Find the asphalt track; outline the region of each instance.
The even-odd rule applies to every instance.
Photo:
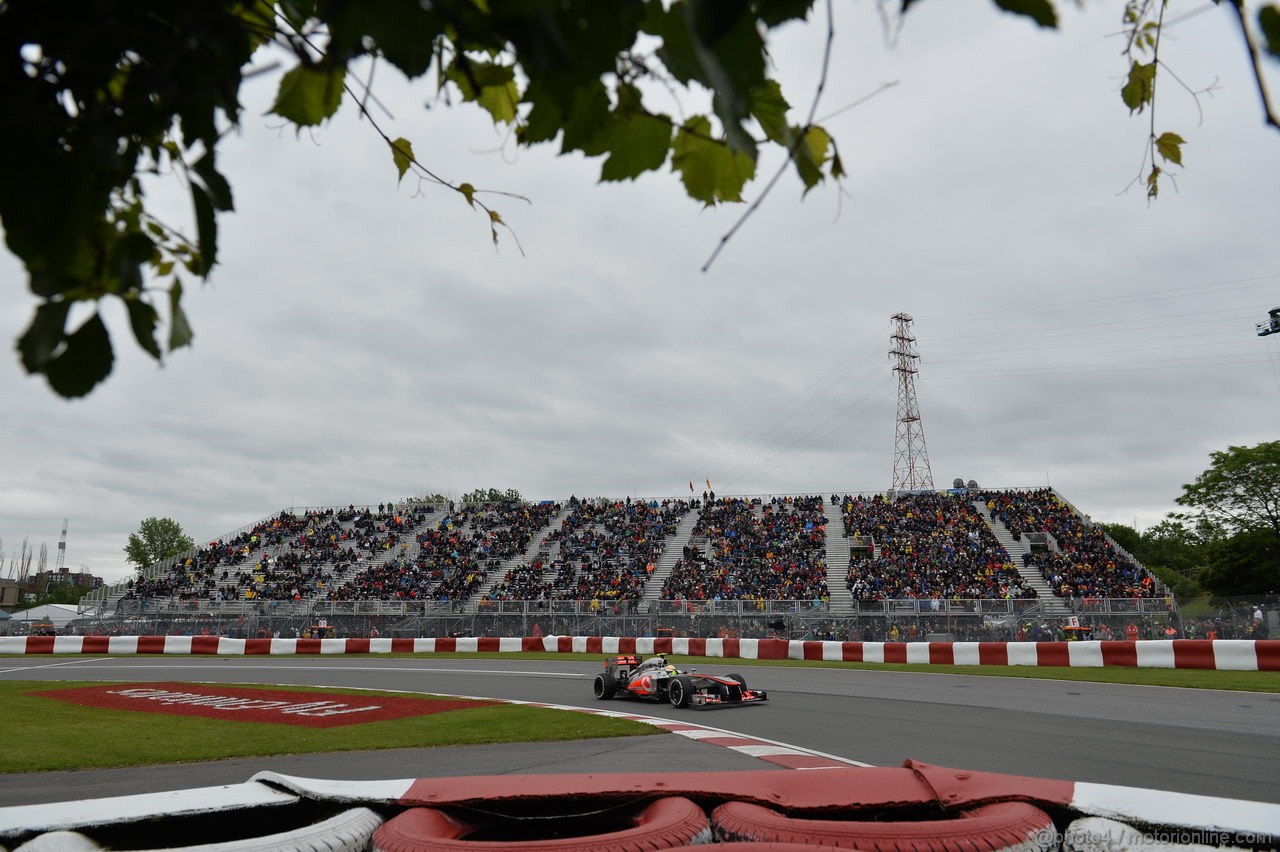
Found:
[[[945,766],[1280,803],[1280,694],[1235,692],[944,674],[758,666],[738,661],[700,667],[711,673],[741,672],[752,686],[769,690],[768,704],[698,712],[656,705],[611,701],[610,708],[690,721],[873,765],[897,766],[907,757]],[[772,769],[753,757],[673,735],[575,742],[335,753],[129,769],[0,775],[0,805],[32,804],[243,782],[262,768],[308,777],[362,779],[468,775]],[[598,707],[590,688],[600,663],[511,659],[332,657],[105,657],[0,660],[0,680],[58,680],[231,682],[350,687],[521,700]],[[334,729],[335,749],[341,749],[341,729]]]

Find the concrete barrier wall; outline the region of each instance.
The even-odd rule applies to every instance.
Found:
[[[514,637],[330,639],[237,639],[214,636],[32,636],[28,637],[0,637],[0,654],[33,655],[82,654],[109,655],[152,654],[193,655],[317,655],[340,654],[532,652],[698,656],[738,659],[831,661],[915,664],[1076,667],[1126,667],[1280,671],[1280,640],[1162,640],[1136,641],[899,643],[815,641],[772,639],[608,637]]]

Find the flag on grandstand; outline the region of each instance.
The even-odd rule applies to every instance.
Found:
[[[694,486],[692,482],[693,481],[689,481],[689,489],[691,493],[694,493]]]
[[[708,490],[711,490],[712,488],[709,478],[706,481],[706,486]]]

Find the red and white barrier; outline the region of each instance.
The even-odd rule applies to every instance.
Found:
[[[733,659],[838,661],[872,663],[1064,667],[1125,667],[1280,671],[1280,640],[1166,640],[1043,642],[853,642],[763,639],[637,637],[518,637],[327,639],[237,639],[214,636],[33,636],[0,638],[0,654],[33,655],[65,654],[280,655],[423,653],[532,652],[698,656]]]

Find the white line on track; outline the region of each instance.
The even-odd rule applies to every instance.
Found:
[[[0,674],[32,671],[56,667],[73,665],[81,663],[93,663],[111,659],[108,657],[72,660],[63,662],[34,665],[20,667],[0,670]]]

